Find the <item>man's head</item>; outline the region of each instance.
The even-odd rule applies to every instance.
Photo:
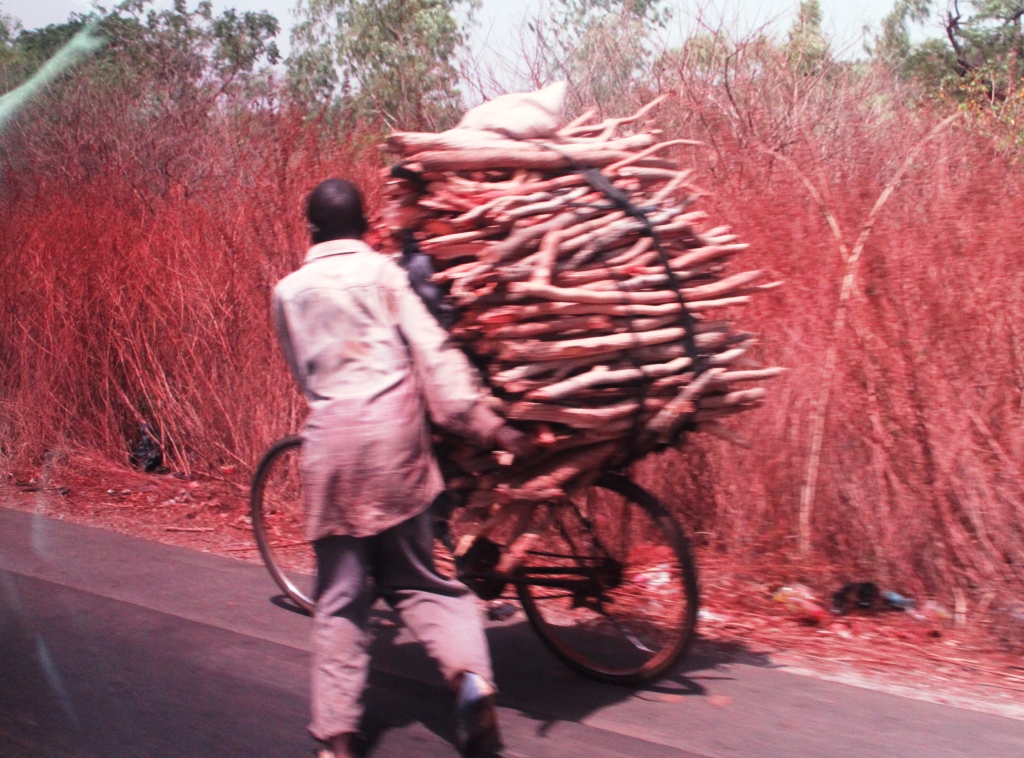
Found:
[[[307,218],[311,227],[312,240],[314,244],[337,239],[360,239],[367,230],[367,224],[359,191],[352,183],[342,179],[333,178],[324,181],[316,187],[310,195],[307,202]]]

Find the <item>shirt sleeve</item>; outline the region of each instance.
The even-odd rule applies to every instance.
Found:
[[[283,299],[276,288],[272,296],[272,311],[275,331],[282,349],[285,359],[290,371],[304,394],[308,394],[306,389],[305,382],[297,362],[294,346],[289,329]]]
[[[408,283],[405,273],[396,264],[386,277],[398,329],[409,348],[431,419],[440,426],[481,446],[492,445],[496,433],[504,424],[504,420],[488,407],[486,401],[489,394],[483,387],[478,375],[463,352],[450,339],[448,334],[430,313]]]

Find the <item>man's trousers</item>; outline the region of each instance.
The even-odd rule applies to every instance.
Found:
[[[312,716],[310,730],[315,738],[326,740],[340,734],[357,731],[362,715],[361,700],[368,674],[369,610],[377,597],[383,597],[400,615],[403,622],[439,664],[445,679],[453,684],[462,673],[477,673],[493,687],[493,674],[479,607],[473,593],[462,583],[438,575],[433,560],[432,518],[430,509],[381,533],[370,537],[328,536],[313,543],[317,560],[316,602],[313,625]]]

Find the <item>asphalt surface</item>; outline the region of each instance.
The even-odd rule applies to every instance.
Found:
[[[211,758],[222,756],[312,756],[314,743],[307,737],[308,618],[288,608],[260,566],[0,508],[0,758],[125,756]],[[686,758],[816,756],[1024,757],[1024,721],[894,695],[788,673],[752,655],[730,655],[702,645],[679,670],[655,685],[637,691],[581,680],[551,658],[520,617],[488,628],[499,686],[507,756],[639,756]],[[455,756],[452,699],[424,652],[383,611],[377,615],[374,667],[367,696],[366,753],[373,756]]]

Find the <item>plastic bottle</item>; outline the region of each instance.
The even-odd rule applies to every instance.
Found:
[[[887,590],[882,593],[882,598],[887,606],[895,610],[901,610],[905,611],[914,609],[916,605],[915,601],[911,598],[905,597],[891,590]]]

